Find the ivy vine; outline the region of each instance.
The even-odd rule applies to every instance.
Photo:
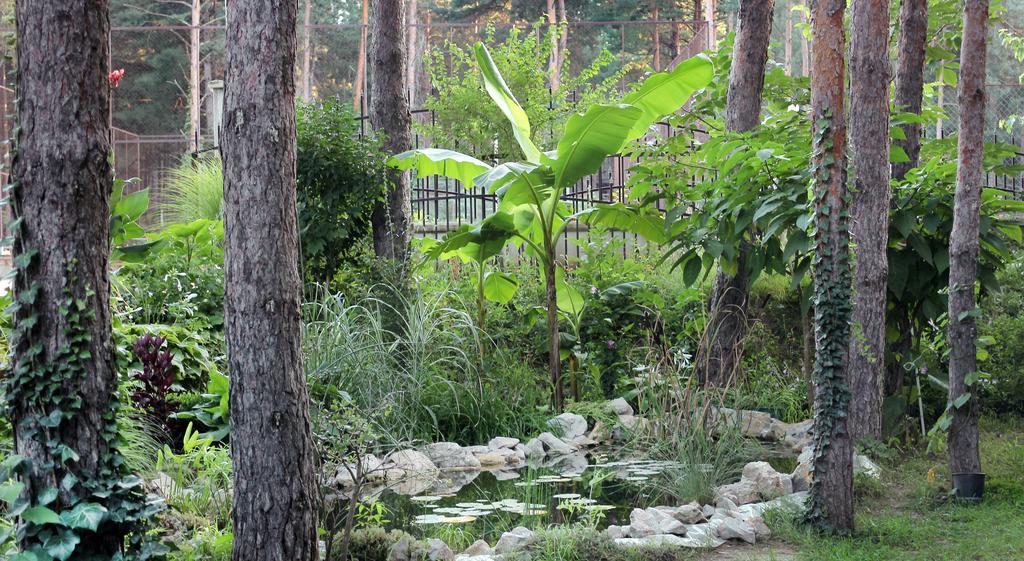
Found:
[[[834,146],[832,115],[827,109],[816,122],[812,165],[815,237],[813,261],[814,274],[814,303],[817,346],[813,371],[815,387],[814,456],[811,469],[812,477],[810,499],[803,521],[824,531],[836,531],[829,523],[828,508],[822,488],[822,475],[827,465],[824,460],[834,439],[843,434],[845,427],[841,421],[847,416],[850,394],[845,372],[846,358],[849,346],[852,286],[851,281],[849,241],[842,233],[848,231],[849,205],[848,195],[844,191],[842,201],[834,201],[828,187],[832,174],[842,173],[839,163],[831,153]],[[837,202],[843,205],[837,212],[832,206]]]
[[[19,289],[14,303],[5,311],[14,319],[9,341],[14,360],[1,385],[4,414],[11,418],[21,449],[32,448],[31,458],[13,453],[0,464],[0,499],[8,504],[6,515],[17,519],[13,528],[0,533],[0,549],[13,538],[19,546],[10,561],[43,561],[77,559],[145,560],[162,558],[169,549],[149,532],[152,518],[165,507],[161,499],[145,494],[142,479],[128,473],[118,447],[116,420],[119,404],[113,391],[103,412],[99,433],[101,450],[76,450],[60,436],[69,430],[68,422],[83,413],[82,396],[68,389],[78,387],[90,375],[84,361],[91,360],[92,327],[97,312],[89,303],[97,297],[93,287],[86,287],[81,295],[75,295],[77,261],[68,264],[58,309],[63,327],[61,346],[47,357],[39,332],[42,320],[35,307],[43,289],[27,270],[38,257],[38,249],[26,247],[21,231],[22,219],[17,197],[10,197],[15,217],[9,224],[15,249],[13,274]],[[80,466],[84,453],[95,466],[86,477]],[[19,184],[14,180],[6,189],[8,196],[15,194]],[[17,146],[12,146],[12,161],[17,161]],[[19,129],[15,127],[14,138],[18,138]]]

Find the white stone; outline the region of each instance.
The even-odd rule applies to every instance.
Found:
[[[475,556],[490,555],[494,554],[494,549],[490,547],[486,541],[480,539],[471,544],[462,554],[471,557]]]
[[[488,447],[492,450],[506,448],[511,449],[516,447],[520,442],[519,438],[505,437],[499,437],[492,438],[488,443]]]
[[[723,539],[718,538],[711,523],[703,523],[688,526],[687,529],[686,539],[695,545],[691,547],[699,547],[714,548],[718,547],[724,543]]]
[[[805,491],[809,489],[811,478],[811,469],[814,451],[813,446],[810,445],[803,448],[797,459],[797,465],[791,476],[794,491]]]
[[[606,411],[607,411],[619,417],[627,416],[631,416],[635,413],[632,408],[624,398],[619,397],[615,399],[608,401],[606,405]]]
[[[563,440],[568,441],[584,435],[588,427],[587,420],[583,417],[577,414],[571,413],[563,413],[547,421],[547,425],[553,429],[559,436]]]
[[[695,501],[675,508],[675,518],[685,524],[695,524],[700,522],[707,518],[704,513],[700,504]]]
[[[780,474],[768,462],[750,462],[744,468],[742,474],[742,478],[753,482],[759,493],[764,499],[772,499],[781,496],[787,495],[793,493],[793,487],[791,477],[787,474]]]
[[[706,546],[695,544],[693,540],[676,535],[666,534],[660,534],[637,538],[616,538],[613,542],[622,547],[653,547],[666,546],[689,547],[704,547]]]
[[[459,444],[451,442],[440,442],[428,445],[424,447],[423,451],[439,469],[445,470],[462,469],[480,469],[481,463],[476,457],[471,449],[461,447]]]
[[[718,536],[723,539],[740,539],[751,544],[755,543],[756,539],[756,534],[754,528],[748,523],[736,518],[726,517],[718,526],[716,531]]]
[[[540,433],[537,438],[543,445],[546,456],[554,456],[573,454],[576,450],[565,442],[549,432]]]
[[[450,561],[455,557],[454,553],[445,542],[439,539],[429,539],[427,542],[428,553],[427,554],[429,561]]]
[[[855,474],[863,474],[875,479],[879,479],[881,475],[881,468],[868,457],[860,454],[855,454],[853,465]]]
[[[675,518],[673,511],[656,507],[644,509],[633,509],[630,515],[629,536],[636,538],[662,534],[684,535],[686,531],[686,525]]]
[[[435,476],[439,470],[426,454],[416,450],[407,449],[394,452],[385,457],[381,467],[385,470],[387,480],[396,481],[406,477]]]
[[[497,543],[494,548],[497,553],[503,554],[523,549],[533,543],[536,539],[535,533],[524,527],[517,527],[512,530],[503,534]]]
[[[525,457],[529,460],[536,460],[543,459],[546,454],[546,451],[543,443],[538,438],[534,438],[527,442],[524,447]]]

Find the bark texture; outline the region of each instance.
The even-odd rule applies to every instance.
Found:
[[[710,313],[706,335],[698,350],[696,360],[699,380],[711,385],[728,385],[735,377],[739,367],[746,330],[746,318],[748,298],[748,278],[745,259],[749,249],[745,243],[740,248],[736,275],[730,275],[720,269],[714,283],[709,307]],[[740,4],[739,18],[740,24],[735,39],[732,64],[730,70],[725,119],[728,130],[735,132],[749,131],[759,125],[760,121],[765,68],[772,23],[774,0],[742,0]]]
[[[856,248],[853,307],[853,333],[850,340],[851,406],[849,423],[852,439],[873,438],[880,441],[882,436],[882,387],[885,369],[886,315],[888,269],[887,254],[890,192],[889,139],[889,89],[890,69],[888,57],[889,0],[854,0],[852,7],[850,55],[850,141],[852,153],[853,186],[851,235]]]
[[[902,0],[899,12],[899,36],[897,46],[897,58],[895,82],[895,105],[897,111],[920,114],[922,109],[924,76],[925,54],[928,20],[927,0]],[[920,123],[910,123],[902,126],[907,138],[903,140],[894,140],[895,144],[903,149],[911,161],[892,164],[892,176],[896,179],[903,179],[907,171],[918,165],[922,127]]]
[[[222,149],[225,185],[225,309],[228,367],[231,374],[231,452],[235,477],[233,560],[238,561],[317,560],[317,494],[315,465],[301,348],[301,300],[296,203],[295,69],[297,3],[271,0],[233,0],[227,4],[227,62]]]
[[[109,10],[108,0],[67,0],[60,2],[19,2],[15,5],[19,99],[17,143],[12,172],[16,186],[11,190],[14,212],[21,222],[14,244],[15,261],[30,260],[15,278],[14,292],[21,305],[15,316],[24,333],[12,343],[14,364],[26,364],[38,374],[40,368],[61,368],[69,362],[62,350],[76,333],[88,335],[89,357],[70,359],[76,364],[53,396],[37,395],[23,389],[9,395],[16,452],[32,461],[24,493],[36,500],[40,492],[71,473],[82,482],[95,482],[109,470],[110,448],[103,436],[116,385],[109,302],[109,199],[111,191],[108,66]],[[125,536],[114,525],[106,524],[97,533],[80,533],[81,539],[74,552],[77,557],[112,556]],[[55,466],[48,446],[66,445],[79,454],[78,461]],[[88,311],[74,324],[62,309],[68,297],[84,303]],[[38,418],[59,409],[69,415],[56,428],[42,429]],[[51,508],[58,510],[78,499],[62,492]],[[81,398],[78,408],[61,401],[73,396]]]
[[[975,290],[979,249],[980,202],[983,177],[983,152],[986,94],[985,89],[988,0],[966,0],[964,5],[963,34],[958,98],[959,112],[958,167],[954,206],[954,220],[950,240],[949,301],[949,402],[952,408],[952,423],[949,430],[948,447],[951,473],[978,473],[981,469],[978,442],[978,399],[969,378],[977,373],[976,350]],[[970,397],[959,408],[954,405],[964,394]]]
[[[372,4],[370,47],[370,100],[369,115],[372,128],[385,136],[383,147],[384,153],[395,154],[411,149],[411,117],[407,95],[409,85],[406,80],[406,44],[405,11],[402,0],[375,0]],[[403,262],[407,259],[411,240],[409,174],[392,169],[389,173],[389,185],[385,200],[375,206],[372,216],[374,248],[377,256]]]
[[[831,531],[848,532],[853,529],[853,448],[848,428],[849,382],[848,366],[850,303],[849,235],[846,197],[846,128],[844,106],[845,66],[844,0],[813,0],[810,5],[813,47],[812,56],[811,89],[813,140],[812,168],[814,172],[815,222],[814,248],[815,326],[816,351],[814,371],[815,389],[814,444],[815,448],[808,518],[811,523]]]

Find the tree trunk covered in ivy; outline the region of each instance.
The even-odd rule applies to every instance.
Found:
[[[266,0],[234,0],[227,5],[227,62],[222,149],[225,185],[225,322],[231,389],[230,395],[231,449],[234,473],[233,558],[237,561],[317,560],[317,498],[316,476],[301,348],[300,288],[295,175],[296,150],[295,81],[297,3]]]
[[[715,279],[709,304],[710,315],[705,337],[697,351],[696,361],[698,377],[702,382],[712,385],[726,385],[733,381],[740,367],[743,343],[746,333],[746,319],[749,288],[746,268],[749,245],[743,242],[738,250],[735,274],[719,269]],[[741,0],[739,12],[739,27],[735,38],[725,113],[726,128],[733,132],[746,132],[758,126],[760,121],[765,68],[772,25],[774,0]]]
[[[110,247],[108,235],[109,201],[111,190],[108,65],[109,7],[107,0],[67,0],[59,2],[16,2],[19,128],[13,162],[14,262],[17,273],[13,288],[18,305],[10,341],[14,366],[5,383],[17,453],[31,462],[21,481],[26,485],[21,495],[32,507],[44,505],[58,514],[82,503],[80,498],[105,489],[120,472],[115,442],[116,380],[112,342],[108,266]],[[18,538],[23,551],[37,546],[47,552],[45,533],[60,532],[61,539],[80,539],[73,551],[76,558],[109,558],[121,549],[128,526],[103,522],[96,532],[77,532],[25,521]],[[58,493],[51,503],[39,498],[48,491]]]
[[[813,272],[816,352],[814,370],[815,393],[813,434],[814,453],[807,522],[826,531],[847,532],[853,529],[853,448],[847,424],[850,397],[848,367],[850,339],[851,285],[849,245],[848,196],[846,188],[846,128],[844,107],[845,65],[844,0],[813,0],[810,5],[813,48],[812,53],[811,88],[813,151],[811,163],[814,180],[814,219],[815,227]]]
[[[850,55],[850,142],[852,150],[853,191],[851,208],[852,220],[851,234],[855,247],[855,266],[852,331],[849,362],[852,398],[849,422],[852,440],[871,438],[882,440],[882,387],[885,369],[887,284],[888,278],[887,254],[890,192],[889,117],[889,95],[890,65],[888,57],[889,0],[854,0],[852,7]]]
[[[927,38],[928,16],[927,0],[902,0],[899,12],[899,36],[897,46],[897,59],[895,79],[895,111],[920,114],[922,109],[925,59],[925,49]],[[907,171],[918,165],[922,127],[920,123],[909,123],[901,126],[906,136],[905,140],[895,139],[894,143],[905,151],[911,161],[892,163],[892,178],[903,179]]]
[[[386,154],[395,154],[411,149],[411,117],[407,95],[409,87],[406,78],[406,48],[405,9],[402,0],[375,0],[371,3],[369,63],[370,67],[369,92],[369,116],[372,129],[385,136],[382,148]],[[377,256],[404,262],[407,258],[412,236],[409,175],[391,168],[388,173],[390,183],[384,200],[375,206],[372,216],[374,247]]]
[[[977,335],[975,291],[979,250],[980,201],[983,177],[983,149],[985,118],[986,37],[989,0],[966,0],[964,4],[963,31],[958,99],[959,111],[958,165],[954,207],[954,220],[950,240],[949,301],[949,399],[952,417],[948,441],[951,473],[978,473],[981,469],[978,442],[978,399],[972,383],[977,379],[976,340]]]

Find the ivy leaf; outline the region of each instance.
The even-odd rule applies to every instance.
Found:
[[[56,534],[47,537],[43,542],[43,548],[47,554],[61,561],[65,561],[71,556],[80,540],[79,536],[72,531],[65,529]]]
[[[34,506],[24,511],[20,516],[26,521],[35,524],[54,524],[63,525],[64,523],[56,513],[48,508],[43,506]]]
[[[45,506],[53,502],[57,498],[58,492],[57,488],[53,487],[47,487],[39,494],[38,501],[39,504]]]
[[[0,484],[0,499],[10,505],[12,505],[19,496],[24,488],[24,483],[17,481],[13,481],[9,483]]]
[[[107,513],[107,509],[98,503],[92,503],[84,502],[76,505],[72,510],[61,513],[60,518],[68,527],[75,529],[83,528],[95,531],[105,518]]]

